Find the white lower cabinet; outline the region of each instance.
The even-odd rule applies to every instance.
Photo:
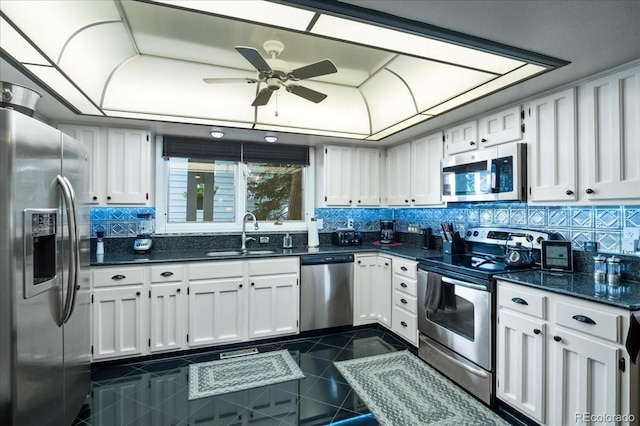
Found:
[[[374,254],[355,255],[354,290],[354,325],[359,325],[375,323],[379,323],[387,327],[391,327],[391,319],[392,315],[391,304],[391,258]]]
[[[395,257],[391,257],[392,265],[392,315],[391,330],[409,342],[416,347],[418,347],[417,311],[418,304],[417,299],[417,262]]]
[[[297,257],[241,261],[196,262],[155,266],[98,267],[92,270],[92,351],[94,360],[113,359],[144,355],[151,353],[232,343],[281,335],[299,333],[299,261]]]
[[[636,368],[632,368],[624,344],[629,326],[629,313],[621,309],[554,293],[498,281],[497,382],[497,397],[543,425],[600,424],[616,424],[616,414],[622,419],[621,424],[628,424],[629,413],[637,417],[637,401],[631,401],[631,395],[637,395],[638,380]],[[592,422],[583,417],[590,415],[597,420]]]
[[[94,360],[140,355],[146,353],[146,328],[147,322],[144,315],[145,306],[143,268],[135,267],[131,268],[109,268],[93,271],[92,287],[92,355]]]

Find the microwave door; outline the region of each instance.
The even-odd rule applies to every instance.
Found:
[[[491,188],[492,182],[492,176],[491,161],[484,160],[442,167],[442,197],[443,201],[456,202],[481,201],[486,201],[497,200],[497,196],[493,193]]]
[[[499,200],[516,200],[520,198],[516,177],[517,170],[514,167],[514,156],[508,156],[492,160],[492,176],[495,169],[495,181],[492,177],[492,192],[497,194]]]

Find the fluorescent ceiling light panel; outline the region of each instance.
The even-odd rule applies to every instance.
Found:
[[[375,133],[417,114],[418,112],[413,98],[411,92],[405,83],[395,74],[384,69],[377,73],[361,86],[360,90],[367,103],[371,120],[371,133]]]
[[[398,132],[407,128],[416,125],[433,117],[429,115],[416,115],[403,121],[393,125],[374,134],[366,138],[366,140],[377,141]]]
[[[367,137],[369,133],[355,133],[331,131],[332,130],[302,128],[257,124],[253,129],[260,130],[268,130],[276,132],[281,132],[305,134],[310,134],[320,136],[334,137],[356,139],[363,139]]]
[[[502,74],[512,70],[523,64],[524,62],[485,52],[457,45],[382,27],[327,15],[322,15],[314,25],[311,32],[316,34],[398,52],[411,54],[424,58],[451,63],[495,73]]]
[[[57,69],[52,67],[26,64],[25,67],[52,89],[64,99],[84,114],[101,116],[104,114],[92,104],[86,96],[82,93],[63,76]]]
[[[470,102],[484,96],[539,73],[545,71],[544,67],[528,64],[513,72],[501,77],[470,91],[462,94],[442,104],[428,110],[424,112],[433,115],[441,114],[447,111]]]
[[[18,62],[41,65],[51,65],[51,63],[17,32],[14,27],[10,24],[2,17],[0,17],[0,47]]]
[[[238,1],[213,1],[191,0],[157,0],[154,2],[166,4],[213,14],[222,15],[237,19],[250,21],[261,24],[266,24],[299,31],[305,31],[315,14],[315,12],[275,3],[263,1],[252,1],[248,0]]]
[[[143,113],[137,112],[125,111],[109,110],[105,109],[104,112],[108,117],[127,118],[154,121],[160,121],[177,123],[194,124],[209,125],[225,127],[232,127],[246,129],[250,129],[253,127],[253,123],[248,123],[229,121],[224,121],[212,119],[202,119],[190,117],[184,117],[167,115]]]
[[[81,29],[99,22],[112,21],[121,19],[114,2],[106,1],[56,1],[46,0],[8,1],[2,0],[0,9],[53,61],[57,61],[64,46],[75,33]]]

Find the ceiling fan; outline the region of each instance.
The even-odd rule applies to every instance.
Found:
[[[250,63],[258,70],[258,78],[203,78],[204,83],[212,84],[233,82],[260,83],[265,83],[266,87],[260,90],[251,106],[263,106],[267,104],[273,93],[283,87],[289,92],[315,103],[323,101],[328,95],[299,85],[288,83],[329,74],[336,73],[337,69],[331,60],[327,59],[292,70],[291,71],[288,63],[278,58],[284,47],[283,43],[273,40],[264,42],[263,47],[271,58],[264,59],[257,49],[250,47],[236,46],[235,49]]]

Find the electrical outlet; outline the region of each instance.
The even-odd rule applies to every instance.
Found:
[[[269,237],[267,236],[263,236],[259,237],[259,243],[261,244],[265,244],[269,243]]]
[[[621,247],[623,253],[634,253],[638,248],[638,241],[640,238],[640,228],[625,227],[624,229],[623,227]]]
[[[354,219],[350,218],[347,221],[347,227],[349,228],[353,228],[354,226]]]

